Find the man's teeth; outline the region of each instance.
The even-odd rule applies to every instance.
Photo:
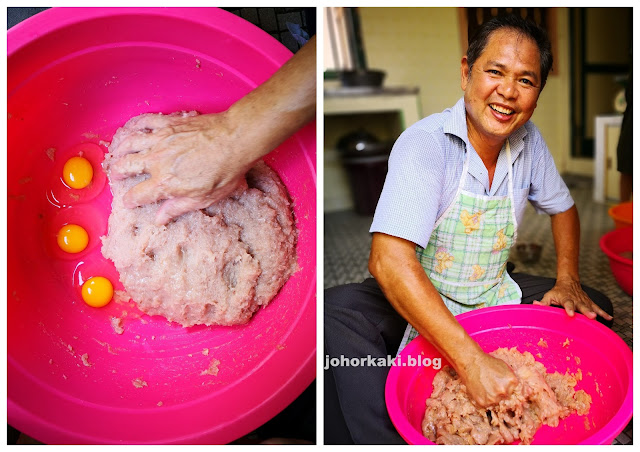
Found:
[[[490,107],[494,110],[502,114],[510,115],[510,114],[514,113],[514,110],[496,105],[491,104]]]

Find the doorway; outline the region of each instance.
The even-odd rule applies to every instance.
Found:
[[[596,115],[615,114],[614,99],[626,87],[631,66],[632,24],[632,8],[570,8],[569,16],[571,64],[571,122],[572,126],[571,147],[571,156],[575,158],[594,158],[594,124]]]

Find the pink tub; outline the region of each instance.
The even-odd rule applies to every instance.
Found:
[[[8,423],[44,443],[227,443],[265,423],[295,399],[315,378],[316,203],[315,124],[307,126],[264,159],[282,178],[293,198],[299,231],[298,253],[300,270],[288,281],[274,301],[244,326],[183,328],[158,317],[148,317],[134,307],[114,302],[101,309],[87,307],[78,296],[78,278],[97,272],[117,282],[117,271],[100,254],[98,236],[105,233],[112,198],[103,177],[97,177],[92,188],[76,199],[60,191],[59,166],[84,142],[87,156],[97,168],[106,149],[104,144],[128,118],[146,112],[169,112],[194,109],[204,113],[222,111],[266,79],[292,55],[268,34],[231,14],[212,8],[77,8],[50,9],[22,23],[8,31]],[[92,234],[88,249],[76,256],[63,256],[52,244],[59,224],[77,221]],[[109,323],[112,316],[123,317],[124,334],[117,335]],[[220,362],[217,376],[204,373],[215,358]]]
[[[583,377],[575,389],[584,389],[593,399],[590,411],[586,416],[579,416],[575,413],[561,421],[557,428],[542,426],[536,434],[532,444],[611,444],[613,440],[626,426],[632,417],[633,405],[633,387],[632,354],[627,344],[608,328],[579,314],[572,318],[562,310],[554,307],[511,305],[480,309],[457,316],[458,321],[487,353],[497,348],[517,346],[519,351],[528,351],[534,354],[541,353],[542,358],[536,358],[546,366],[548,371],[575,372],[581,368]],[[385,389],[386,404],[393,424],[405,440],[411,444],[434,444],[421,434],[421,424],[425,411],[425,402],[432,392],[432,381],[437,371],[430,367],[391,367]],[[422,337],[418,337],[405,347],[401,354],[403,362],[408,362],[410,357],[443,357],[433,346]],[[537,345],[541,338],[546,341],[548,349]],[[562,347],[567,338],[570,345]],[[442,358],[442,367],[447,363]]]

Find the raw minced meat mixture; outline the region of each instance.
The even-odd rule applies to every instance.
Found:
[[[453,369],[446,365],[434,378],[432,394],[426,402],[427,407],[422,425],[422,432],[428,439],[439,444],[508,444],[518,440],[523,444],[530,444],[535,433],[542,424],[557,427],[560,420],[575,411],[580,415],[588,414],[592,398],[583,390],[575,391],[574,387],[582,377],[580,370],[575,374],[548,373],[544,365],[536,361],[530,352],[521,353],[515,348],[499,348],[490,354],[505,361],[512,369],[520,382],[511,397],[488,409],[476,407],[467,396],[466,389]]]
[[[213,325],[232,325],[246,323],[259,308],[267,305],[275,296],[296,268],[296,252],[297,232],[287,191],[277,174],[263,162],[259,162],[246,176],[247,185],[206,209],[185,214],[165,226],[153,225],[159,203],[131,209],[123,207],[123,196],[132,187],[147,178],[145,174],[118,181],[110,180],[113,200],[107,235],[103,239],[102,253],[115,264],[125,289],[141,310],[150,315],[161,315],[186,327],[198,324]],[[147,114],[130,119],[113,137],[104,165],[108,175],[110,163],[122,154],[118,146],[130,135],[151,132],[137,125]],[[182,115],[195,115],[193,111]]]

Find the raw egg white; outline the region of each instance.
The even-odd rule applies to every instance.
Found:
[[[96,276],[88,279],[82,286],[82,290],[81,292],[83,300],[90,306],[95,307],[102,307],[106,305],[111,301],[114,292],[112,284],[108,279],[100,276]]]
[[[82,189],[88,186],[93,178],[93,168],[90,162],[83,157],[75,156],[67,160],[63,168],[63,180],[68,186],[74,189]]]
[[[87,247],[89,240],[88,234],[83,227],[73,224],[67,224],[60,229],[57,235],[57,242],[59,247],[64,251],[68,253],[78,253],[82,251]]]

